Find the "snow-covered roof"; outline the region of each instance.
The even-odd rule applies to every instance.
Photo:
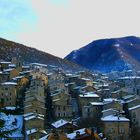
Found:
[[[8,110],[15,110],[17,108],[15,107],[5,107],[7,111]]]
[[[35,113],[31,112],[23,115],[25,117],[30,116],[34,114]]]
[[[32,134],[37,132],[37,129],[35,128],[31,129],[26,131],[27,136],[28,135]]]
[[[119,90],[117,90],[110,93],[114,94],[117,94],[121,91]]]
[[[122,102],[125,103],[129,103],[134,101],[138,99],[136,98]]]
[[[104,99],[104,102],[107,102],[118,101],[116,98],[108,98]]]
[[[10,69],[4,69],[4,72],[9,72],[13,70],[13,68],[8,68]]]
[[[47,76],[53,75],[53,73],[47,73]]]
[[[100,87],[108,87],[110,85],[106,83],[102,83],[104,84],[98,84],[95,86]]]
[[[117,117],[119,116],[110,115],[108,116],[106,116],[100,119],[103,121],[108,122],[129,122],[130,120],[124,117],[121,116]]]
[[[83,129],[75,130],[73,133],[67,134],[67,137],[70,139],[74,139],[76,136],[76,132],[80,132],[80,134],[85,134],[86,132],[85,133],[85,128],[81,128]]]
[[[86,98],[96,98],[100,96],[98,95],[93,92],[87,92],[79,95],[79,96],[83,98],[83,97]]]
[[[61,119],[51,124],[53,126],[56,128],[58,128],[65,125],[66,124],[70,123],[69,122],[65,120]]]
[[[70,76],[70,77],[74,78],[78,77],[77,78],[81,76],[79,75],[73,74],[68,76]]]
[[[90,79],[86,78],[80,78],[83,80],[88,81],[92,81]]]
[[[54,65],[49,65],[49,67],[56,68],[58,68],[58,66]]]
[[[49,135],[46,135],[41,138],[38,140],[47,140],[47,139]]]
[[[76,83],[74,82],[70,82],[72,83],[66,83],[65,86],[72,85]]]
[[[103,91],[107,91],[111,90],[107,88],[106,89],[102,89]]]
[[[81,86],[76,86],[74,89],[76,90],[77,89],[81,89]]]
[[[30,68],[30,66],[22,66],[22,68]]]
[[[16,67],[16,65],[14,64],[9,64],[9,67]]]
[[[38,119],[44,120],[44,118],[38,114],[36,114],[38,115],[34,114],[30,116],[26,116],[26,118],[24,115],[24,120],[29,121],[27,120]]]
[[[1,83],[1,85],[11,85],[16,86],[18,84],[14,82],[3,82],[5,83]]]
[[[82,86],[81,89],[84,89],[88,87],[89,86]]]
[[[120,77],[119,80],[123,80],[134,79],[140,79],[140,76],[126,76],[124,77]]]
[[[74,74],[68,73],[64,75],[68,76],[72,76]]]
[[[118,112],[118,111],[112,108],[108,108],[110,109],[103,110],[102,113],[110,111]]]
[[[62,99],[58,98],[51,101],[55,102],[60,101]]]
[[[3,74],[2,70],[1,72],[0,70],[0,74]]]
[[[35,128],[32,129],[26,131],[27,136],[28,135],[38,132],[45,134],[46,134],[48,133],[44,130],[39,129]]]
[[[32,72],[32,70],[28,70],[30,71],[23,71],[19,73],[21,74],[26,74]]]
[[[90,102],[91,105],[95,106],[99,105],[103,105],[103,102]]]
[[[2,64],[10,64],[12,62],[7,62],[4,61],[0,62]]]
[[[25,76],[18,76],[11,79],[15,80],[20,79],[24,77]]]
[[[129,111],[139,108],[140,108],[140,105],[139,105],[129,108]]]
[[[129,95],[122,97],[122,98],[126,100],[127,99],[134,97],[136,96],[134,95]]]
[[[35,65],[43,67],[47,67],[47,65],[46,64],[36,63],[31,63],[31,65]]]

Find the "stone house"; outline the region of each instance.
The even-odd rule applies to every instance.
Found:
[[[16,107],[17,99],[17,83],[13,82],[3,82],[5,83],[1,83],[0,88],[0,106],[3,107],[12,106]]]
[[[45,129],[44,119],[44,115],[39,114],[35,113],[27,113],[29,114],[24,114],[24,121],[26,130],[29,130],[33,128],[44,129]]]
[[[119,111],[111,108],[110,109],[104,110],[102,112],[102,117],[108,116],[111,115],[116,115]]]
[[[129,109],[129,113],[131,121],[132,127],[140,127],[140,105],[135,105],[137,106],[134,106],[130,108]]]
[[[121,111],[123,110],[123,106],[120,100],[115,99],[111,98],[107,98],[109,99],[104,99],[103,104],[104,102],[103,109],[104,110],[106,110],[111,108]]]
[[[92,118],[96,117],[100,118],[101,117],[101,113],[103,106],[103,102],[90,102],[89,105],[85,106],[82,107],[82,117],[85,118]]]
[[[103,121],[104,127],[104,133],[109,140],[128,140],[130,139],[129,135],[130,137],[130,128],[129,124],[130,120],[126,118],[121,116],[109,115],[110,116],[106,116],[100,119]]]
[[[72,122],[67,121],[62,119],[59,120],[51,124],[52,128],[57,130],[58,131],[63,131],[67,133],[70,133],[74,131],[74,129],[75,131],[77,127],[78,129],[78,126]]]
[[[87,93],[79,94],[79,103],[81,107],[84,106],[88,105],[90,101],[91,102],[95,102],[99,101],[100,98],[99,95],[95,94],[97,93],[91,92],[85,92]]]
[[[11,62],[1,61],[0,64],[0,71],[4,71],[2,70],[7,69],[9,68],[9,64],[11,64]]]
[[[73,109],[71,101],[71,97],[70,94],[64,93],[61,91],[57,92],[59,93],[51,94],[52,102],[53,109],[55,117],[55,118],[59,119],[57,118],[66,118],[64,119],[72,118],[73,116]]]
[[[43,80],[43,78],[38,76],[37,77],[35,73],[35,75],[33,75],[31,81],[30,86],[28,90],[25,94],[24,109],[24,116],[25,132],[25,137],[30,140],[31,139],[38,139],[44,135],[46,135],[46,132],[44,131],[46,126],[45,127],[46,121],[46,100],[46,93],[45,88],[47,83],[46,78]]]
[[[33,128],[34,129],[27,130],[26,133],[26,137],[25,135],[26,140],[38,140],[42,137],[46,135],[47,133],[45,130]]]

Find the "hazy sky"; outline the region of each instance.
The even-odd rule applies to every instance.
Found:
[[[34,47],[52,54],[58,56],[63,57],[67,54],[73,50],[77,49],[89,43],[94,40],[103,38],[120,37],[132,35],[140,36],[140,15],[139,0],[0,0],[0,37],[15,41],[30,46]]]

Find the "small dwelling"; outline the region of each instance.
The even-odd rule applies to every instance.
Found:
[[[106,137],[110,140],[129,140],[130,130],[129,124],[130,120],[122,116],[108,115],[110,116],[106,116],[100,119],[103,121],[104,125],[104,134],[106,134]]]
[[[78,126],[72,122],[67,121],[62,119],[59,120],[51,124],[53,128],[58,130],[67,132],[68,133],[73,132],[75,129],[76,131],[76,129]]]

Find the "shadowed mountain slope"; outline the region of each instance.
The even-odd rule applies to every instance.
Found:
[[[92,42],[86,46],[79,49],[80,50],[75,50],[73,51],[65,57],[65,59],[78,64],[89,69],[93,71],[107,72],[116,71],[121,71],[131,69],[139,70],[140,68],[140,38],[133,36],[128,36],[130,37],[117,38],[109,39],[105,39],[97,40]]]
[[[72,70],[81,70],[82,68],[76,64],[73,63],[68,61],[52,55],[36,49],[34,48],[28,47],[24,45],[10,41],[0,38],[0,60],[10,61],[13,57],[20,58],[25,63],[33,63],[33,62],[45,64],[51,65],[55,65],[61,67],[65,69]]]

